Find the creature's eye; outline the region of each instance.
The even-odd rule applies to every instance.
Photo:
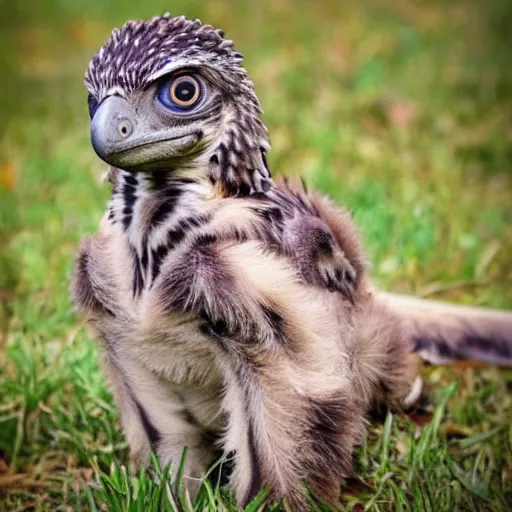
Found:
[[[175,111],[186,111],[190,110],[199,104],[203,96],[204,91],[201,83],[198,79],[191,75],[181,75],[174,78],[162,85],[158,93],[158,97],[161,103],[168,108]]]
[[[88,107],[89,111],[90,119],[92,119],[96,110],[98,106],[98,102],[96,98],[91,94],[89,92],[88,99]]]

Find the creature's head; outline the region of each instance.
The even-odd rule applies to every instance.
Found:
[[[242,66],[242,56],[234,50],[232,41],[223,38],[223,33],[209,25],[166,14],[148,21],[128,21],[120,30],[115,29],[108,40],[90,62],[85,79],[89,94],[92,144],[97,154],[106,162],[115,167],[133,171],[153,172],[166,171],[195,176],[205,176],[222,184],[228,193],[233,194],[265,190],[270,183],[265,154],[269,146],[266,130],[260,119],[261,108],[246,70]]]

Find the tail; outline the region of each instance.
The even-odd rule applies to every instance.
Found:
[[[398,315],[404,319],[410,332],[414,350],[423,359],[434,364],[448,364],[461,360],[479,362],[512,368],[512,312],[494,310],[456,305],[382,292],[377,295],[389,305]]]

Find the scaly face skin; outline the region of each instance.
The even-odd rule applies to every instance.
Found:
[[[265,153],[268,149],[267,132],[260,119],[261,108],[245,69],[241,66],[242,56],[233,49],[232,42],[223,38],[223,33],[210,26],[166,15],[147,22],[129,22],[120,30],[114,30],[111,37],[93,59],[86,74],[91,120],[91,138],[94,149],[104,161],[115,167],[131,171],[166,171],[179,173],[181,177],[208,178],[214,183],[220,181],[229,195],[243,195],[265,189],[270,178],[265,159]]]

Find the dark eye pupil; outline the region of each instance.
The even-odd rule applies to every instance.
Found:
[[[177,100],[185,102],[189,101],[194,95],[196,91],[195,86],[192,82],[185,81],[180,83],[176,87],[175,92],[175,96]]]

